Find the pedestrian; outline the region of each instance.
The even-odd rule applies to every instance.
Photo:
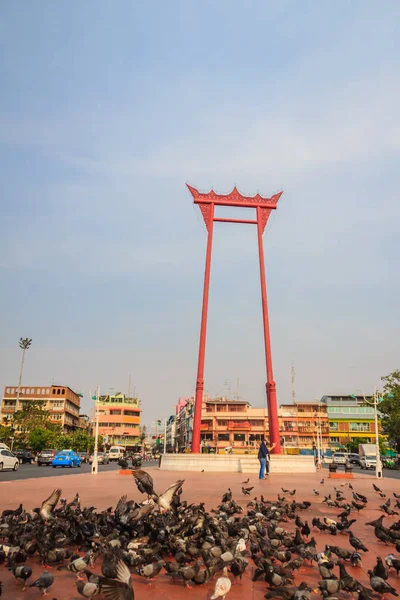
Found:
[[[266,472],[266,477],[269,473],[269,469],[270,451],[275,447],[275,443],[269,448],[267,447],[265,442],[264,437],[262,437],[260,446],[259,448],[258,457],[260,464],[259,479],[264,479]]]

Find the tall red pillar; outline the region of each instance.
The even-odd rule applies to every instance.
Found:
[[[202,206],[203,215],[208,233],[205,267],[203,295],[202,311],[199,348],[197,377],[196,382],[195,401],[192,443],[192,453],[200,453],[200,435],[204,386],[204,368],[207,324],[209,292],[210,274],[213,234],[214,212],[214,203]]]
[[[262,304],[264,339],[267,378],[266,387],[266,391],[268,412],[269,434],[270,444],[276,444],[271,453],[280,454],[281,450],[278,415],[276,395],[276,384],[273,377],[272,357],[271,348],[268,309],[266,286],[265,266],[263,244],[263,233],[265,225],[262,219],[262,208],[257,206],[257,229],[259,256],[260,277]]]

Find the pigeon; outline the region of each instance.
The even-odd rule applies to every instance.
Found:
[[[372,484],[373,487],[375,491],[379,492],[383,492],[382,491],[379,487],[374,484]]]
[[[228,576],[227,569],[228,568],[224,567],[222,576],[217,579],[214,590],[213,594],[209,600],[218,600],[216,599],[221,598],[224,600],[231,588],[231,582]]]
[[[322,485],[324,484],[324,480],[323,478],[320,482],[321,486]]]
[[[362,565],[362,559],[361,554],[357,552],[353,552],[350,557],[350,561],[352,566],[355,567],[361,567]]]
[[[117,565],[117,579],[106,579],[102,581],[101,590],[107,600],[134,600],[134,591],[132,585],[130,572],[126,564],[121,559]]]
[[[349,541],[350,543],[356,551],[361,550],[368,553],[368,549],[366,547],[358,537],[354,536],[354,535],[351,531],[347,531],[347,532],[349,536]]]
[[[172,503],[174,497],[182,486],[185,480],[179,480],[173,484],[166,489],[160,496],[158,496],[156,501],[159,507],[161,512],[164,513],[171,509]]]
[[[383,563],[382,558],[378,556],[377,558],[377,562],[373,569],[372,570],[373,575],[377,577],[379,577],[384,580],[388,580],[388,569]]]
[[[386,565],[390,568],[394,568],[396,571],[396,577],[400,571],[400,559],[396,559],[396,558],[393,554],[389,554],[385,559],[385,561]]]
[[[32,569],[28,566],[25,565],[21,566],[15,566],[13,569],[13,574],[17,581],[22,581],[24,585],[23,590],[23,592],[26,588],[26,582],[32,574]]]
[[[400,596],[395,589],[383,579],[374,575],[372,570],[368,570],[368,574],[370,578],[370,584],[373,590],[377,593],[382,595],[388,593],[389,593],[395,596]]]
[[[99,583],[85,582],[78,578],[74,584],[77,588],[78,593],[85,598],[93,598],[101,593],[101,588]]]
[[[151,476],[145,471],[141,469],[135,469],[131,471],[134,478],[139,491],[144,494],[147,494],[148,498],[154,495],[153,480]]]
[[[33,582],[29,587],[36,587],[42,591],[43,596],[47,595],[47,591],[52,585],[54,581],[54,577],[49,571],[45,570],[40,577]]]
[[[154,563],[150,563],[146,565],[139,567],[138,574],[143,577],[147,579],[150,582],[156,577],[161,570],[164,565],[164,561],[160,559],[160,561]]]
[[[317,496],[319,496],[319,491],[318,491],[315,489],[313,489],[314,494]]]
[[[42,504],[40,509],[34,509],[34,512],[38,512],[43,522],[47,522],[52,518],[54,510],[61,496],[62,490],[60,489],[55,489],[52,493]]]
[[[1,515],[1,519],[3,520],[4,518],[12,516],[12,517],[19,516],[21,513],[22,515],[23,506],[21,503],[18,508],[14,510],[10,509],[4,510]]]
[[[232,497],[232,492],[230,488],[228,488],[228,491],[223,495],[222,499],[222,503],[226,503],[231,501]]]
[[[248,480],[242,482],[243,485],[245,485],[249,483],[250,478],[246,479]]]

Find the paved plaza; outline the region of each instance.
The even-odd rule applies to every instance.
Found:
[[[329,517],[334,519],[340,511],[323,503],[324,495],[331,493],[334,499],[335,488],[341,489],[348,500],[353,500],[348,486],[339,487],[348,480],[328,479],[328,472],[319,473],[303,475],[276,474],[262,482],[255,476],[238,473],[183,473],[185,481],[181,499],[196,503],[204,500],[207,511],[217,507],[223,494],[230,488],[236,501],[246,509],[249,500],[262,494],[265,499],[273,500],[282,493],[281,488],[296,489],[295,501],[310,500],[310,508],[299,512],[302,519],[307,519],[310,525],[313,517]],[[93,505],[100,511],[116,503],[123,494],[140,502],[146,498],[139,493],[132,476],[122,476],[115,470],[93,476],[86,474],[71,475],[65,478],[32,479],[0,483],[0,510],[15,508],[21,503],[28,509],[36,508],[56,488],[62,484],[62,495],[70,499],[79,491],[82,505]],[[370,552],[363,554],[362,567],[352,568],[346,560],[346,570],[363,584],[370,588],[367,570],[375,565],[377,556],[386,557],[391,551],[397,556],[394,545],[387,546],[375,538],[373,528],[365,526],[365,522],[378,518],[383,512],[378,506],[391,496],[394,505],[393,492],[400,493],[400,482],[389,478],[379,481],[379,487],[388,495],[384,501],[371,485],[378,482],[372,475],[359,475],[350,481],[355,491],[368,496],[367,508],[350,516],[358,520],[351,528],[354,534],[360,537]],[[150,587],[140,576],[132,575],[136,600],[162,598],[168,599],[209,598],[216,582],[210,581],[204,586],[196,586],[190,591],[180,583],[173,583],[163,570]],[[235,584],[227,596],[228,600],[262,599],[268,588],[263,579],[253,583],[251,579],[254,569],[252,559],[240,583]],[[69,600],[81,598],[74,587],[75,574],[53,568],[55,582],[49,593],[49,599]],[[3,583],[3,600],[27,600],[40,597],[39,590],[29,588],[23,593],[3,564],[0,568],[0,579]],[[323,550],[326,543],[351,549],[347,535],[332,536],[313,529],[311,535],[315,537],[318,550]],[[156,491],[161,491],[179,478],[179,473],[160,471],[156,466],[148,469],[153,478]],[[295,572],[295,582],[307,581],[315,589],[319,578],[317,566],[310,566],[306,563],[301,572]],[[28,562],[33,568],[32,582],[43,571],[36,557]],[[243,496],[241,483],[249,477],[247,487],[254,486],[250,496]],[[390,571],[389,583],[400,592],[400,578],[397,583],[395,572]],[[398,517],[386,517],[383,524],[389,527]],[[294,523],[290,521],[281,525],[289,531],[294,531]],[[320,593],[313,593],[312,598],[321,598]],[[314,495],[313,489],[318,489],[320,496]],[[100,563],[93,569],[100,573]],[[349,595],[339,593],[339,597],[348,598]],[[334,569],[338,576],[338,567]],[[319,483],[324,477],[324,484]]]

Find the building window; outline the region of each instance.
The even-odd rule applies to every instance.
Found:
[[[207,440],[211,441],[213,439],[212,437],[212,433],[202,433],[201,435],[201,439],[203,440]]]
[[[54,389],[52,389],[52,394],[55,395],[56,394],[56,390]]]
[[[49,395],[50,391],[47,387],[46,392],[46,394]]]
[[[264,425],[264,421],[262,420],[254,420],[250,421],[250,422],[253,427],[263,427]]]
[[[351,422],[350,425],[350,431],[354,431],[363,432],[370,431],[370,424],[368,423],[363,423]]]
[[[57,395],[60,395],[60,389],[57,389]]]
[[[37,390],[37,394],[40,395],[41,391],[39,387]]]
[[[225,406],[223,405],[217,405],[216,410],[217,408],[217,412],[225,412]]]
[[[338,431],[338,422],[329,422],[329,426],[330,430],[334,431]]]
[[[331,444],[332,443],[339,443],[339,437],[330,437]]]
[[[65,389],[62,389],[62,395],[65,395]]]
[[[121,410],[110,409],[110,410],[109,414],[112,415],[121,415]]]
[[[229,434],[227,433],[221,433],[219,434],[218,435],[218,440],[221,441],[229,441]]]
[[[10,388],[7,388],[6,393],[9,394],[10,392]]]
[[[235,433],[234,436],[234,441],[245,441],[245,434],[239,433]]]
[[[228,424],[227,420],[219,420],[218,418],[217,423],[217,425],[223,427],[227,427],[227,422]]]
[[[15,393],[15,389],[13,387],[11,390],[12,395],[13,394]]]

